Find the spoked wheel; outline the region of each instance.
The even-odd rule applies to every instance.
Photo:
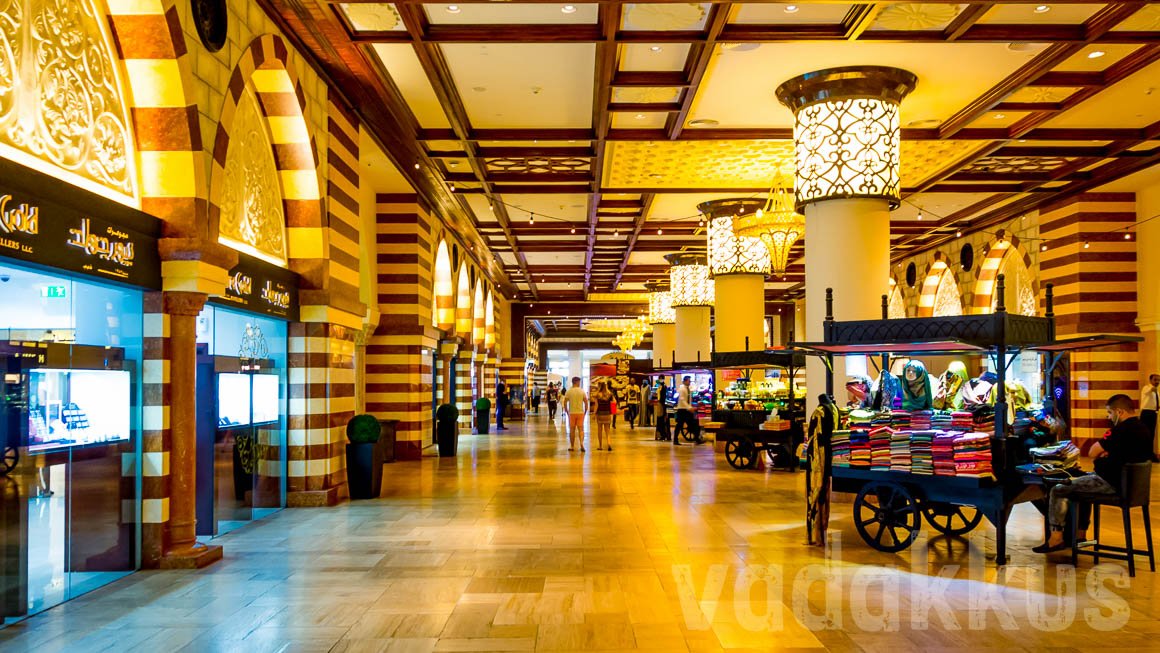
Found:
[[[854,510],[855,524],[859,533],[867,544],[879,551],[893,553],[908,548],[919,533],[920,521],[917,501],[904,486],[892,483],[870,482],[863,486],[855,499]]]
[[[0,459],[0,476],[6,476],[15,469],[19,460],[19,452],[16,447],[6,446]]]
[[[752,441],[747,438],[742,438],[738,439],[726,441],[725,454],[727,462],[736,469],[746,469],[751,467],[756,461],[757,451]]]
[[[928,523],[935,529],[943,534],[956,536],[963,535],[973,530],[982,521],[982,512],[973,507],[937,502],[922,502],[922,513]]]
[[[681,432],[681,437],[687,442],[693,442],[698,438],[692,431],[692,430],[686,427],[682,427]]]

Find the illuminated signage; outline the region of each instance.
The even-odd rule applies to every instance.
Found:
[[[41,295],[45,298],[67,298],[67,287],[63,285],[49,285],[41,288]]]
[[[290,271],[273,265],[255,257],[239,253],[239,263],[230,270],[225,293],[221,296],[210,298],[216,303],[290,320],[298,319],[296,275]]]

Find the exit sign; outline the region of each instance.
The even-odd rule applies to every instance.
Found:
[[[42,287],[41,291],[42,297],[49,298],[66,298],[67,294],[67,287],[63,285],[50,285]]]

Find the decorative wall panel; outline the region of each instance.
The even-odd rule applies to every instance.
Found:
[[[221,242],[241,250],[284,265],[286,261],[286,243],[282,196],[279,184],[279,174],[273,154],[273,150],[257,100],[252,92],[247,88],[239,98],[234,120],[233,133],[226,157],[219,234]]]

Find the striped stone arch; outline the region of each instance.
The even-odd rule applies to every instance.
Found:
[[[306,98],[300,82],[288,62],[289,48],[280,36],[267,34],[255,38],[242,54],[232,74],[215,137],[210,192],[210,233],[216,239],[220,221],[220,208],[225,184],[224,171],[239,99],[248,86],[255,94],[267,126],[279,178],[285,221],[289,267],[300,275],[304,289],[323,289],[327,286],[328,234],[323,216],[317,154],[305,116]]]
[[[919,295],[917,317],[930,317],[936,314],[936,296],[940,282],[945,274],[951,274],[958,290],[958,299],[960,303],[960,312],[965,312],[965,308],[962,304],[962,294],[950,260],[945,253],[940,251],[934,253],[931,263],[927,265],[924,274],[924,278]]]
[[[978,269],[971,309],[972,314],[988,314],[992,312],[994,304],[994,293],[996,286],[997,277],[1007,256],[1020,256],[1025,266],[1030,270],[1033,263],[1030,254],[1019,240],[1018,236],[1005,230],[1000,230],[988,244],[982,255],[982,261]],[[1038,297],[1038,279],[1032,279],[1032,290],[1035,297]],[[1015,307],[1008,307],[1010,311]]]
[[[434,295],[433,326],[450,332],[455,330],[455,312],[456,302],[454,276],[448,243],[445,239],[441,239],[436,250],[433,275],[433,281]]]
[[[473,335],[474,323],[474,315],[472,307],[472,291],[470,269],[465,262],[460,264],[457,280],[455,319],[455,328],[457,335],[461,336],[466,342],[470,342]]]
[[[496,347],[496,342],[497,336],[495,320],[495,310],[493,290],[488,287],[485,303],[485,349],[490,354],[494,354]]]
[[[887,297],[888,303],[888,315],[889,319],[895,319],[905,317],[909,317],[908,302],[908,298],[905,289],[905,285],[898,282],[896,276],[892,274],[889,279],[889,288]],[[901,308],[901,315],[897,310]]]
[[[475,288],[473,302],[473,319],[472,342],[478,352],[484,352],[486,343],[486,311],[484,287],[481,279],[477,277],[475,284]]]
[[[157,0],[153,2],[105,2],[117,53],[125,69],[125,82],[129,89],[137,153],[138,185],[142,210],[164,221],[164,236],[169,237],[203,239],[208,237],[206,215],[207,182],[201,159],[203,148],[190,59],[184,39],[177,0]]]

